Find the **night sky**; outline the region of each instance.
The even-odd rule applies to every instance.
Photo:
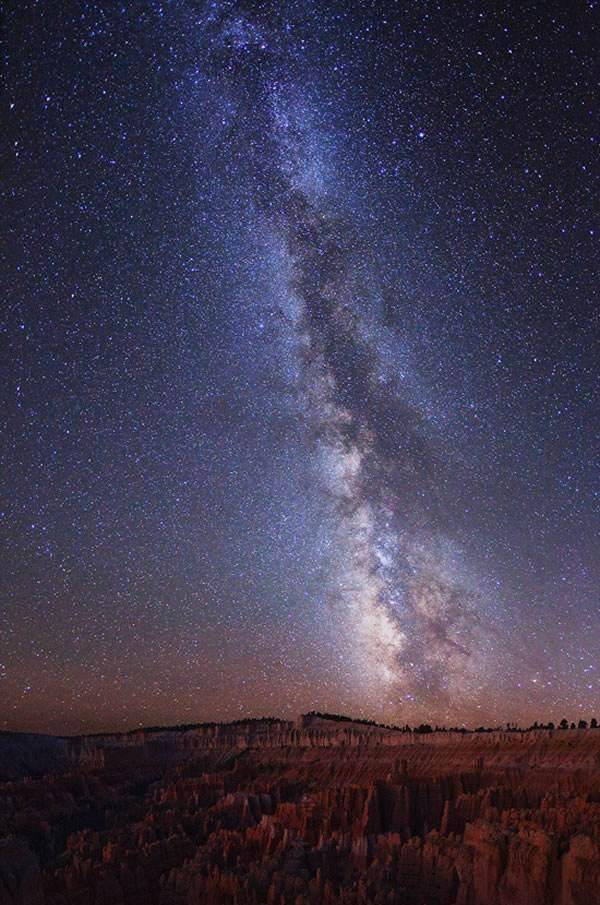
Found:
[[[599,151],[597,2],[264,2],[14,0],[5,11],[3,53],[0,598],[0,726],[65,733],[268,714],[290,716],[313,708],[396,722],[486,723],[600,717],[599,641],[597,305]]]

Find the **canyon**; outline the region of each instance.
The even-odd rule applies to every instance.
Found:
[[[270,719],[67,738],[0,733],[0,905],[455,905],[593,905],[600,902],[600,729],[543,729],[475,732],[453,731],[413,732],[308,714],[295,721]]]

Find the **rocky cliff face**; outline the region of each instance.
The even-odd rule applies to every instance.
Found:
[[[45,775],[0,783],[0,905],[360,905],[593,905],[600,902],[600,730],[478,734],[442,733],[415,735],[353,724],[306,718],[297,722],[256,722],[191,730],[74,739],[66,743],[66,766],[58,771],[53,763]]]

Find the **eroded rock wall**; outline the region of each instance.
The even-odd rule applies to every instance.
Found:
[[[143,733],[70,740],[67,769],[0,784],[0,905],[272,905],[566,905],[600,904],[600,730],[477,734],[441,733],[418,735],[315,719],[296,722],[271,722],[164,733]]]

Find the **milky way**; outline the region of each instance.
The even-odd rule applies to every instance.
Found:
[[[12,152],[2,195],[9,235],[6,276],[3,479],[5,483],[2,666],[10,727],[73,730],[327,708],[391,721],[489,722],[587,716],[599,695],[592,640],[600,628],[594,548],[594,379],[592,345],[597,228],[592,203],[598,161],[591,91],[593,5],[569,19],[544,12],[467,11],[463,20],[433,4],[285,4],[158,2],[113,5],[71,2],[53,17],[49,5],[31,3],[13,12],[7,61]]]
[[[281,308],[294,312],[286,319],[298,350],[297,398],[308,437],[314,438],[315,470],[324,494],[330,499],[328,596],[335,609],[342,641],[347,640],[359,679],[359,694],[374,702],[384,697],[393,708],[399,694],[406,701],[423,701],[433,695],[465,694],[460,680],[472,655],[473,631],[477,618],[468,590],[446,567],[442,548],[425,528],[419,535],[414,529],[426,520],[414,490],[430,492],[425,476],[431,455],[420,409],[408,399],[391,366],[387,374],[378,352],[378,340],[364,315],[361,296],[371,303],[371,320],[378,321],[380,303],[372,289],[370,275],[352,242],[351,229],[340,217],[333,199],[329,204],[318,154],[318,138],[305,123],[312,113],[285,96],[272,98],[275,159],[274,180],[280,191],[276,213],[266,215],[282,240],[289,276]],[[393,354],[395,336],[387,340]],[[335,171],[327,175],[335,187]]]

